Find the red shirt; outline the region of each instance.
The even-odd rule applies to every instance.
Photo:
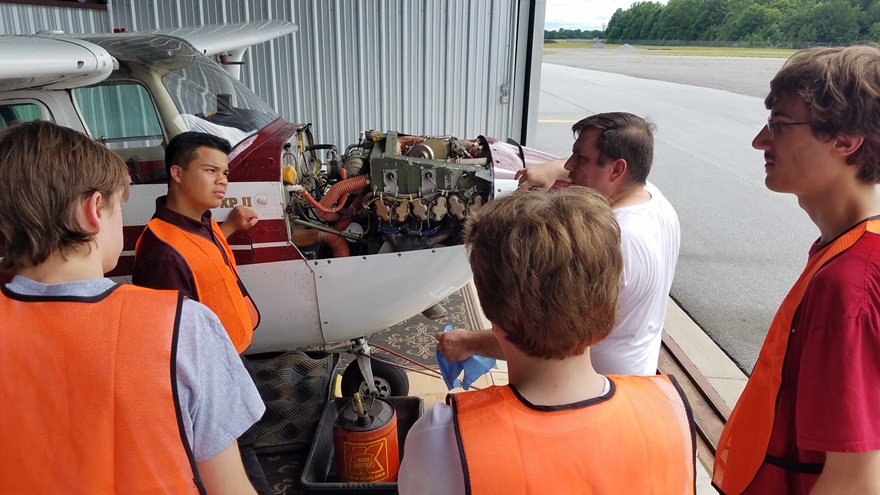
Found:
[[[197,301],[199,300],[193,275],[188,265],[180,254],[174,248],[160,240],[148,228],[143,235],[136,259],[132,277],[132,284],[153,289],[178,290],[185,295]],[[156,199],[156,211],[153,218],[158,218],[185,231],[206,238],[215,244],[228,263],[224,249],[221,243],[214,235],[211,225],[211,210],[205,212],[200,221],[195,220],[174,211],[165,206],[167,195]]]
[[[773,429],[768,450],[768,463],[763,466],[745,493],[763,493],[807,494],[815,483],[825,462],[825,452],[866,452],[880,449],[880,422],[875,418],[880,410],[880,271],[880,235],[866,233],[857,243],[820,269],[810,283],[792,323]],[[810,253],[811,257],[821,246],[814,244]]]

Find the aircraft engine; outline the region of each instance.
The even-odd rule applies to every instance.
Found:
[[[325,150],[327,158],[323,164],[305,153],[287,161],[282,173],[290,195],[287,210],[293,230],[294,243],[311,259],[415,250],[462,243],[463,224],[468,215],[478,210],[492,196],[493,172],[489,146],[484,138],[464,140],[449,136],[434,137],[405,135],[392,132],[366,131],[359,143],[349,146],[340,157],[334,147],[322,145],[306,146],[303,151]]]

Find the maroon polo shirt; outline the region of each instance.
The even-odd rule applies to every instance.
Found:
[[[199,300],[193,275],[188,265],[178,251],[158,238],[151,230],[145,229],[140,240],[140,246],[136,255],[132,281],[134,285],[155,289],[178,290],[187,296],[197,301]],[[209,240],[218,248],[228,266],[229,262],[221,243],[214,234],[211,224],[212,215],[210,210],[206,211],[198,221],[165,207],[167,196],[163,196],[156,199],[156,210],[153,218],[158,218],[187,232],[198,235]]]

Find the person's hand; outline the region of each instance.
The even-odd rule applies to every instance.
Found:
[[[565,159],[558,159],[530,167],[521,169],[517,171],[514,178],[518,180],[520,189],[535,189],[548,190],[559,180],[566,180],[568,177],[568,172],[564,169]]]
[[[446,359],[451,362],[456,362],[465,360],[474,355],[473,351],[470,347],[470,342],[468,338],[473,332],[462,329],[453,329],[453,330],[436,334],[435,338],[438,342],[437,347]]]
[[[252,208],[245,206],[236,206],[231,211],[224,224],[230,223],[230,227],[234,228],[234,231],[251,228],[258,223],[258,217],[256,213]]]

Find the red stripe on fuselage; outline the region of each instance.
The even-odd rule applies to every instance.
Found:
[[[229,245],[249,245],[253,243],[288,242],[288,238],[286,221],[282,219],[268,219],[266,220],[261,220],[253,227],[248,230],[246,235],[241,231],[234,234],[228,239]],[[134,251],[137,241],[146,226],[140,225],[138,226],[124,226],[123,231],[124,239],[123,250],[128,251]],[[249,235],[251,240],[248,240],[247,235]]]
[[[241,249],[233,250],[237,265],[245,265],[297,260],[302,259],[300,252],[294,246],[289,245],[285,246],[263,247],[256,247],[252,249]],[[116,268],[106,275],[109,277],[124,276],[132,276],[134,265],[134,255],[124,255],[119,258]],[[2,280],[3,272],[0,272],[0,280]]]

